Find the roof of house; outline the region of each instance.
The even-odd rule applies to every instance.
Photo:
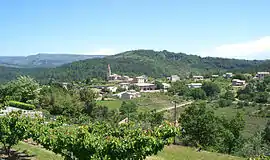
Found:
[[[119,83],[119,85],[129,85],[131,83]]]
[[[125,92],[121,93],[123,94],[125,94],[134,95],[139,94],[139,92],[137,92],[134,90],[130,90]]]
[[[135,78],[141,79],[139,78],[143,79],[146,79],[148,77],[144,75],[142,75]]]
[[[234,79],[231,81],[236,82],[245,82],[245,80]]]
[[[109,75],[109,77],[116,77],[116,76],[120,77],[120,75],[116,74],[111,74],[113,75]]]
[[[134,85],[141,87],[148,86],[154,86],[156,84],[146,83],[135,83]]]
[[[139,79],[145,79],[145,77],[141,76],[139,76],[135,78]]]
[[[257,74],[270,74],[269,72],[257,72]]]
[[[203,76],[193,76],[193,78],[203,78]]]
[[[200,85],[201,87],[202,83],[189,83],[191,84],[187,84],[193,86]]]
[[[107,87],[109,89],[113,89],[118,87],[115,86],[111,86]]]
[[[171,85],[167,83],[162,83],[163,86],[170,87]]]

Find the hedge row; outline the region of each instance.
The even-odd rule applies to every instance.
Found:
[[[27,104],[22,102],[14,101],[8,101],[7,104],[8,106],[13,107],[14,107],[27,110],[32,110],[36,108],[35,106],[31,104]]]

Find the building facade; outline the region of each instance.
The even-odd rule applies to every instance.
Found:
[[[135,83],[137,84],[133,84],[139,87],[141,91],[155,90],[156,89],[156,85],[155,84],[147,83]]]
[[[204,77],[202,76],[193,76],[193,80],[195,81],[199,81],[204,80]]]
[[[265,77],[270,75],[270,73],[268,72],[257,72],[256,77],[256,78],[263,79]]]
[[[180,80],[180,77],[177,75],[173,75],[169,77],[167,77],[167,80],[172,81],[170,82],[175,82]]]
[[[131,91],[127,91],[123,93],[122,92],[121,99],[132,99],[137,98],[141,96],[140,93],[133,90],[129,90]]]
[[[234,79],[232,81],[232,85],[235,86],[244,86],[246,83],[244,80]]]
[[[187,85],[189,86],[187,87],[192,88],[201,88],[202,87],[202,83],[192,83]]]

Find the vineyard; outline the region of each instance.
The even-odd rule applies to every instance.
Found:
[[[114,127],[108,124],[98,122],[85,125],[68,125],[64,123],[63,119],[58,119],[55,121],[47,123],[41,118],[30,119],[30,117],[22,116],[18,113],[12,113],[8,116],[2,117],[0,119],[0,138],[7,155],[10,155],[10,151],[11,147],[17,144],[22,140],[31,138],[46,149],[60,155],[68,160],[75,159],[83,160],[90,159],[102,159],[106,160],[127,159],[144,159],[148,156],[155,154],[163,149],[164,147],[172,142],[172,138],[179,132],[170,122],[164,122],[161,126],[150,129],[143,129],[139,125],[131,124],[133,123],[124,124]]]

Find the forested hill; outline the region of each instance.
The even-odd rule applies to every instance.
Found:
[[[94,58],[102,58],[105,56],[101,55],[86,55],[66,54],[55,54],[39,53],[39,54],[27,56],[0,56],[0,65],[3,66],[18,68],[32,68],[36,67],[41,68],[51,68],[55,67],[60,66],[67,63],[73,63],[71,62],[82,60]]]
[[[183,53],[175,53],[166,51],[140,50],[136,50],[132,51],[129,51],[111,56],[107,56],[103,58],[97,58],[78,61],[68,64],[63,65],[52,69],[27,69],[29,70],[21,69],[20,71],[16,71],[12,70],[12,73],[1,73],[3,74],[9,74],[11,78],[15,74],[27,74],[36,78],[40,80],[48,80],[49,78],[53,78],[60,81],[67,81],[80,80],[85,79],[89,77],[96,77],[105,78],[107,70],[107,65],[110,64],[112,72],[113,73],[129,75],[130,76],[143,74],[154,77],[167,76],[173,74],[177,74],[184,77],[191,73],[195,74],[210,73],[208,72],[217,73],[228,71],[239,70],[244,71],[245,69],[249,69],[260,66],[265,61],[253,61],[233,59],[216,58],[210,57],[203,58],[199,56],[192,55],[188,55]]]
[[[144,74],[149,76],[158,77],[166,75],[168,76],[172,74],[178,74],[181,76],[186,76],[191,73],[196,74],[211,72],[215,73],[230,70],[243,69],[252,67],[262,63],[262,61],[252,61],[232,59],[214,58],[209,57],[203,58],[193,55],[189,55],[182,53],[176,53],[165,51],[161,51],[157,52],[152,50],[135,50],[133,51],[129,51],[111,56],[108,56],[101,59],[92,59],[74,62],[74,63],[64,65],[55,69],[53,72],[56,79],[83,79],[88,76],[99,77],[105,77],[107,70],[107,64],[110,64],[113,73],[129,75],[131,76]]]

